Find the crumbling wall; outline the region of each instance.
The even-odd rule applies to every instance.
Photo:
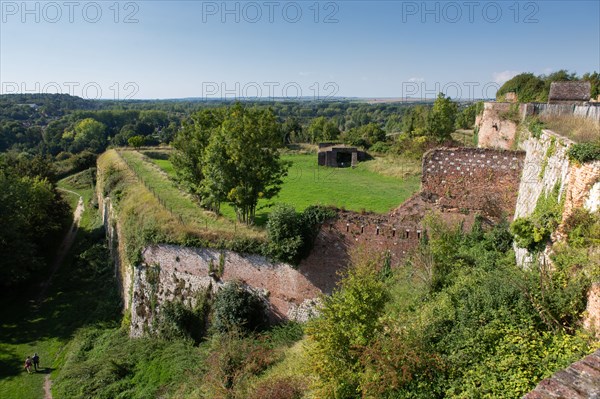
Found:
[[[510,113],[512,107],[520,107],[512,103],[507,103],[485,102],[482,116],[477,119],[476,124],[478,131],[478,147],[483,148],[487,148],[510,149],[515,148],[517,137],[517,125],[516,121],[506,118],[506,115]],[[522,105],[517,113],[520,117],[523,106]]]
[[[132,275],[132,267],[125,255],[125,242],[119,239],[122,235],[121,223],[119,221],[110,197],[104,197],[100,187],[98,185],[97,192],[98,205],[105,230],[107,243],[111,259],[113,263],[115,276],[119,285],[119,290],[123,303],[123,310],[126,311],[130,309],[131,303]]]
[[[584,328],[591,332],[595,333],[596,337],[600,338],[600,281],[593,284],[588,292],[587,305],[585,315],[583,322]]]
[[[515,151],[496,150],[479,148],[438,148],[430,151],[423,156],[422,195],[442,208],[461,212],[470,211],[477,211],[484,215],[498,218],[502,216],[512,217],[515,207],[520,179],[526,153]]]
[[[571,365],[566,369],[557,372],[549,378],[542,380],[533,391],[525,395],[522,399],[553,399],[558,398],[581,399],[595,399],[600,398],[600,350],[596,350],[598,351]]]
[[[151,327],[161,304],[167,301],[180,301],[189,306],[194,306],[197,294],[207,289],[215,291],[227,282],[238,281],[264,298],[268,306],[268,315],[272,321],[301,317],[305,317],[307,301],[313,300],[321,294],[321,289],[311,281],[310,277],[286,264],[269,262],[265,257],[256,255],[242,255],[231,251],[203,248],[188,248],[172,245],[155,245],[145,248],[142,254],[143,263],[134,268],[130,336],[140,336]]]

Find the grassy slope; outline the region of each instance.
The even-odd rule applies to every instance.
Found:
[[[415,175],[415,163],[402,163],[407,161],[398,160],[395,165],[385,164],[380,161],[371,161],[362,163],[355,169],[318,167],[315,154],[289,154],[282,156],[284,160],[292,161],[292,165],[284,182],[281,192],[277,197],[267,201],[260,201],[257,212],[257,224],[263,224],[269,211],[268,205],[276,203],[288,203],[294,205],[299,212],[311,205],[330,205],[355,211],[370,211],[378,213],[385,213],[397,206],[420,188],[420,177]],[[170,162],[165,160],[152,160],[170,176],[174,178],[175,172]],[[222,205],[222,214],[232,220],[235,215],[233,208],[228,205]],[[382,166],[395,170],[393,175],[386,175],[385,171],[376,169]]]
[[[175,187],[172,181],[162,174],[158,172],[158,170],[147,158],[143,158],[140,153],[133,151],[121,151],[120,154],[128,163],[130,167],[134,169],[136,174],[145,182],[146,188],[151,190],[155,193],[155,197],[160,198],[164,205],[163,207],[169,210],[176,217],[181,217],[186,226],[200,231],[207,228],[216,233],[222,233],[242,235],[250,237],[260,237],[262,233],[244,226],[236,225],[229,220],[221,217],[217,218],[213,213],[202,210],[191,198],[185,195]]]
[[[99,284],[99,278],[78,265],[74,260],[91,236],[102,238],[102,233],[99,229],[101,222],[96,211],[90,203],[93,190],[72,184],[67,180],[59,181],[59,186],[79,193],[84,196],[85,211],[82,217],[80,230],[73,248],[54,278],[46,299],[35,307],[35,302],[38,292],[38,284],[31,284],[31,288],[12,296],[5,297],[0,300],[0,398],[23,399],[43,398],[43,381],[47,374],[55,371],[59,364],[62,350],[76,329],[84,325],[102,320],[115,322],[114,317],[119,315],[119,311],[115,312],[118,299],[114,296],[116,284],[109,273],[104,277],[108,284]],[[42,372],[31,375],[27,375],[23,368],[24,358],[38,351]],[[67,197],[70,204],[76,204],[78,197],[71,194],[64,194],[75,198],[75,202]],[[101,303],[96,302],[99,297],[106,298]]]

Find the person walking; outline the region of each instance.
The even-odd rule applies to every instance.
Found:
[[[32,364],[32,360],[31,359],[28,355],[25,361],[25,366],[24,366],[28,373],[30,374],[32,373],[31,368]]]
[[[35,372],[37,372],[39,367],[39,359],[40,359],[38,354],[37,352],[33,354],[32,361],[34,368]]]

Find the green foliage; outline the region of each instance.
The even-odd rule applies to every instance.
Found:
[[[315,143],[335,140],[339,137],[340,132],[338,128],[332,121],[327,119],[323,115],[314,119],[310,124],[308,128],[309,139],[311,143]]]
[[[547,102],[551,83],[557,81],[570,81],[579,80],[579,77],[574,73],[570,73],[566,70],[561,70],[545,75],[536,76],[531,73],[523,73],[515,76],[503,84],[497,92],[497,101],[503,101],[506,93],[515,92],[518,97],[518,101],[522,103],[533,102]],[[598,77],[595,75],[585,74],[583,79],[592,81]]]
[[[237,282],[227,283],[217,294],[214,301],[214,309],[212,319],[212,325],[217,331],[226,332],[235,329],[247,331],[255,331],[263,328],[266,324],[265,307],[261,298],[255,293],[247,289]]]
[[[482,101],[475,103],[471,104],[460,111],[456,116],[456,120],[455,124],[457,129],[473,129],[477,115],[483,112],[483,103]]]
[[[0,223],[3,227],[0,232],[0,256],[3,260],[0,269],[0,284],[6,288],[26,281],[43,269],[52,257],[60,238],[61,234],[68,224],[70,217],[70,213],[68,205],[50,182],[44,178],[19,175],[16,170],[0,166]],[[27,169],[19,171],[27,174]]]
[[[327,220],[336,216],[336,212],[331,209],[318,206],[311,206],[307,208],[301,214],[297,214],[295,210],[291,205],[283,204],[278,204],[269,215],[267,223],[267,233],[268,241],[266,253],[275,259],[285,262],[289,262],[295,264],[304,256],[308,255],[321,225]]]
[[[73,152],[79,152],[85,149],[95,153],[101,153],[106,147],[107,143],[105,131],[106,131],[106,125],[91,118],[85,118],[75,124],[73,131],[66,131],[63,135],[63,139],[72,140],[71,148]]]
[[[455,129],[456,117],[458,110],[458,105],[442,93],[439,93],[431,111],[428,116],[427,127],[428,133],[436,140],[440,142],[451,139],[451,134]]]
[[[210,344],[210,352],[206,361],[208,372],[201,380],[203,396],[218,399],[223,399],[248,397],[249,386],[253,377],[259,375],[275,362],[276,358],[272,349],[253,337],[249,337],[243,334],[239,330],[233,329],[223,334],[215,335]]]
[[[529,119],[528,118],[527,123],[528,129],[531,133],[534,138],[540,138],[542,133],[542,129],[544,128],[544,124],[537,118],[533,117]]]
[[[309,339],[312,343],[309,350],[312,359],[311,366],[314,373],[319,376],[318,391],[321,397],[352,398],[357,396],[362,368],[360,360],[362,354],[369,346],[382,328],[379,318],[387,298],[386,289],[377,272],[375,263],[366,262],[352,267],[342,281],[341,287],[330,296],[325,298],[320,317],[310,322],[306,331]]]
[[[478,398],[491,397],[520,398],[540,381],[586,354],[590,347],[590,337],[580,333],[577,322],[585,305],[586,272],[577,275],[570,271],[551,271],[539,266],[524,270],[515,265],[507,221],[489,229],[478,217],[470,233],[463,233],[460,228],[449,228],[431,216],[426,222],[428,238],[405,266],[396,270],[385,286],[386,298],[374,308],[368,306],[371,300],[378,297],[379,289],[364,289],[370,296],[360,301],[364,307],[355,304],[351,309],[358,309],[360,316],[349,310],[352,300],[342,301],[344,289],[356,287],[357,281],[343,282],[341,290],[333,295],[325,304],[322,317],[309,327],[311,366],[317,378],[315,387],[318,395],[325,397],[430,398]],[[373,334],[366,337],[355,326],[363,326],[366,321],[372,322],[369,329]],[[587,216],[579,216],[577,226],[594,226]],[[378,281],[371,266],[372,277],[360,280]],[[540,200],[539,213],[545,207]]]
[[[351,145],[363,147],[367,149],[371,148],[376,143],[383,143],[386,138],[386,133],[377,123],[370,123],[362,126],[352,128],[344,132],[341,137],[344,142]]]
[[[139,135],[138,135],[130,137],[127,141],[128,145],[137,149],[138,149],[145,144],[146,138],[145,140],[144,136]]]
[[[181,179],[186,182],[191,192],[197,195],[204,206],[219,213],[221,203],[227,201],[235,208],[239,220],[247,224],[253,224],[258,200],[271,198],[278,194],[281,187],[282,179],[287,173],[288,164],[280,160],[278,148],[281,144],[279,133],[279,126],[272,111],[246,108],[238,103],[231,107],[197,113],[178,135],[174,142],[174,146],[178,151],[173,160]]]
[[[196,305],[192,310],[180,301],[168,302],[164,302],[160,309],[158,322],[155,330],[158,336],[165,339],[170,340],[181,338],[188,339],[193,339],[197,344],[205,336],[206,330],[206,323],[210,308],[210,301],[209,290],[199,292],[196,296]]]
[[[296,213],[295,209],[290,205],[282,204],[278,204],[269,215],[266,228],[268,240],[268,252],[270,256],[281,261],[295,263],[303,245],[303,227],[301,224],[300,218]]]
[[[550,158],[556,153],[557,146],[556,137],[552,136],[549,144],[543,159],[539,175],[537,176],[541,179],[544,177],[547,166]]]
[[[600,143],[589,142],[591,143],[578,143],[574,144],[570,147],[568,151],[568,155],[570,159],[581,164],[587,162],[598,160],[600,160]]]
[[[548,242],[552,233],[558,226],[562,217],[563,201],[559,201],[560,182],[555,185],[552,191],[539,197],[535,210],[530,216],[518,218],[510,225],[511,232],[515,237],[515,241],[518,246],[522,248],[526,248],[529,252],[538,252],[543,250]]]

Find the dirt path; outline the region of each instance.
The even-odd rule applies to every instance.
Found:
[[[51,270],[50,276],[41,286],[40,292],[37,299],[38,304],[45,299],[47,291],[57,271],[71,247],[76,237],[81,217],[84,210],[83,198],[79,196],[79,202],[74,212],[72,224],[65,236],[58,250],[53,264]],[[65,191],[78,195],[77,193],[62,189]]]
[[[50,374],[47,374],[44,381],[44,399],[53,399],[51,391],[51,387],[52,383],[50,378]]]
[[[79,200],[73,215],[73,221],[71,226],[65,236],[58,250],[52,267],[50,276],[48,278],[42,285],[36,302],[39,305],[46,297],[47,291],[55,275],[67,254],[71,248],[75,240],[84,208],[83,198],[77,193],[69,190],[61,189],[62,190],[73,194],[79,196]],[[50,378],[50,374],[46,374],[43,387],[44,389],[44,399],[53,399],[51,391],[52,382]]]

